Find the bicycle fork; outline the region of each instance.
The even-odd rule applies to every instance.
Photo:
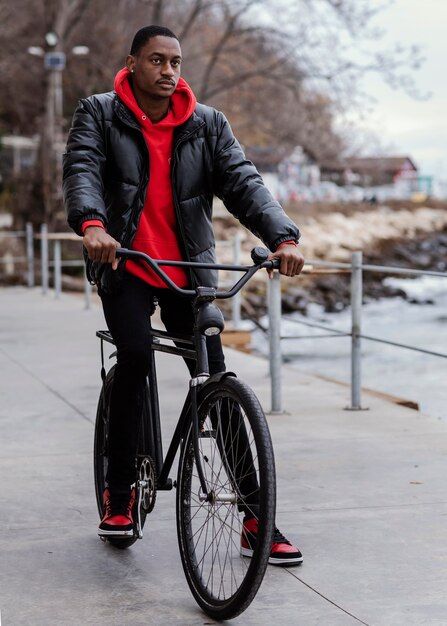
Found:
[[[193,432],[193,445],[195,461],[200,484],[200,491],[198,495],[200,501],[212,504],[217,502],[222,503],[237,504],[237,495],[233,492],[222,492],[216,493],[214,489],[208,487],[202,463],[202,456],[200,452],[199,445],[200,434],[199,431],[199,421],[197,397],[197,388],[207,380],[208,375],[202,375],[191,379],[190,387],[191,399],[191,412]]]

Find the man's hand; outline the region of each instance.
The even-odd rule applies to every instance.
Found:
[[[280,274],[290,277],[298,275],[302,270],[305,260],[298,247],[292,244],[286,244],[280,246],[274,253],[270,254],[268,258],[269,260],[276,259],[280,259],[280,269],[279,267]],[[269,278],[273,278],[273,270],[268,270]]]
[[[112,269],[116,271],[119,261],[115,255],[116,249],[120,247],[120,243],[108,234],[103,228],[96,226],[90,226],[85,229],[84,235],[83,244],[87,251],[90,260],[102,263],[112,263]]]

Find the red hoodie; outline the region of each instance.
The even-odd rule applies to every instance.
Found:
[[[192,114],[196,105],[196,98],[187,83],[181,77],[172,98],[169,112],[160,122],[153,124],[138,105],[129,82],[129,70],[125,67],[116,74],[114,85],[116,93],[125,104],[135,115],[141,127],[148,148],[150,168],[148,186],[144,205],[137,231],[131,249],[142,251],[155,259],[174,260],[183,260],[178,239],[178,231],[173,200],[171,178],[171,164],[173,133],[174,127],[184,123]],[[138,263],[128,260],[125,269],[155,287],[166,287],[165,283],[142,263]],[[182,268],[172,267],[163,267],[167,274],[180,287],[186,286],[188,282],[186,271]],[[84,229],[93,223],[89,222],[83,224]]]

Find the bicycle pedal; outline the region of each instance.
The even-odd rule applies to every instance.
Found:
[[[199,433],[199,438],[211,438],[216,439],[217,430],[204,430]]]

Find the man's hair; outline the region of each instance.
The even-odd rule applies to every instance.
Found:
[[[130,55],[137,55],[141,49],[151,38],[158,36],[170,37],[178,40],[178,38],[172,31],[165,27],[156,25],[152,25],[141,28],[135,35],[131,46]]]

